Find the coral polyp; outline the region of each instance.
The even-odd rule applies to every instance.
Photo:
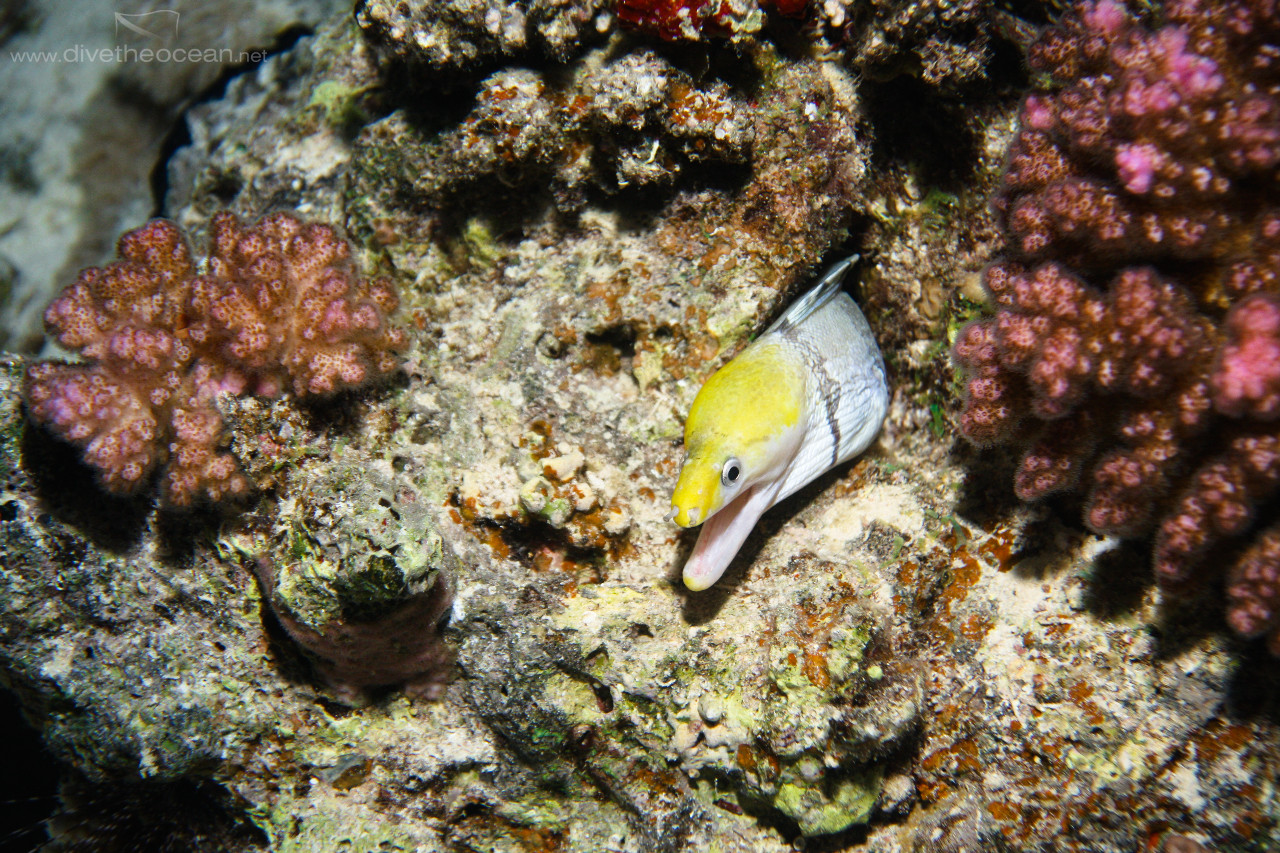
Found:
[[[39,362],[28,368],[24,390],[30,417],[81,448],[107,490],[123,494],[138,490],[156,469],[165,469],[162,488],[165,501],[178,506],[245,495],[253,486],[223,444],[223,422],[215,403],[221,393],[276,396],[288,389],[298,396],[321,395],[361,386],[395,370],[408,337],[386,319],[398,306],[394,286],[387,280],[363,280],[356,275],[347,242],[324,224],[307,224],[286,213],[273,214],[247,229],[229,212],[213,218],[207,270],[200,274],[186,238],[173,223],[158,219],[121,237],[117,260],[103,268],[89,268],[49,306],[44,317],[48,333],[61,347],[81,354],[81,363]]]

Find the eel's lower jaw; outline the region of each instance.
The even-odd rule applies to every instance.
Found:
[[[683,579],[687,588],[693,591],[702,591],[716,583],[732,561],[762,514],[772,505],[783,480],[779,478],[773,482],[753,484],[704,522],[698,541],[683,570]]]

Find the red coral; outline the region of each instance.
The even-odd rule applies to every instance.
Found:
[[[665,40],[698,40],[704,28],[720,29],[721,13],[724,3],[720,0],[618,0],[615,10],[620,22],[629,27],[656,35]]]
[[[251,485],[232,456],[222,448],[223,422],[213,403],[219,393],[277,395],[287,386],[300,396],[356,387],[393,370],[408,338],[385,320],[396,308],[397,298],[389,281],[363,281],[355,275],[348,245],[328,226],[303,223],[288,214],[274,214],[247,230],[228,212],[214,217],[207,273],[198,276],[189,246],[175,224],[159,219],[124,235],[118,243],[119,260],[103,268],[87,268],[45,312],[46,328],[62,347],[81,353],[83,364],[35,363],[27,371],[25,393],[30,416],[81,447],[105,487],[115,492],[134,492],[158,467],[167,467],[162,491],[169,502],[184,507],[203,497],[214,501],[247,493]]]
[[[1156,574],[1163,584],[1183,586],[1197,579],[1215,546],[1241,546],[1276,519],[1273,499],[1280,487],[1280,269],[1280,53],[1280,15],[1275,4],[1259,0],[1206,4],[1196,0],[1170,2],[1162,28],[1146,28],[1120,2],[1085,2],[1044,33],[1030,53],[1031,64],[1054,80],[1054,90],[1027,97],[995,210],[1003,216],[1011,256],[987,270],[986,288],[998,312],[961,330],[954,356],[967,372],[967,395],[960,428],[976,443],[1016,443],[1026,449],[1014,486],[1024,500],[1078,487],[1086,492],[1085,519],[1097,532],[1135,537],[1156,531]],[[1276,611],[1266,567],[1280,549],[1255,545],[1233,571],[1231,622],[1236,627],[1264,623],[1279,645]]]
[[[763,14],[770,6],[783,16],[797,18],[804,15],[808,7],[808,0],[617,0],[615,12],[620,22],[627,27],[649,33],[668,41],[699,41],[704,35],[730,38],[759,29]]]

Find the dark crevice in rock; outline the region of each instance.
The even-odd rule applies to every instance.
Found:
[[[21,442],[22,466],[30,478],[42,511],[58,521],[74,529],[93,545],[107,551],[121,553],[130,550],[139,542],[146,528],[147,518],[153,506],[154,489],[144,488],[135,496],[119,496],[104,491],[99,485],[94,471],[84,462],[79,448],[57,439],[42,428],[26,423],[23,428]]]
[[[164,214],[164,203],[169,191],[169,164],[175,153],[192,142],[187,116],[193,108],[222,99],[226,94],[227,87],[236,78],[251,71],[275,56],[292,50],[302,38],[314,34],[310,27],[292,26],[280,33],[270,45],[259,49],[241,51],[251,60],[224,68],[215,80],[186,102],[170,124],[170,128],[161,141],[149,181],[153,204],[152,217]]]
[[[17,696],[0,687],[0,731],[4,732],[3,764],[4,772],[0,774],[0,853],[28,853],[41,847],[48,838],[44,822],[56,809],[60,765],[45,752],[39,732],[31,726],[23,714]]]

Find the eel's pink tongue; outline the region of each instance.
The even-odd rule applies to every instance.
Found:
[[[683,581],[690,590],[699,591],[707,589],[721,577],[762,514],[772,505],[783,478],[779,477],[774,482],[753,484],[704,523],[696,545],[683,570]]]

